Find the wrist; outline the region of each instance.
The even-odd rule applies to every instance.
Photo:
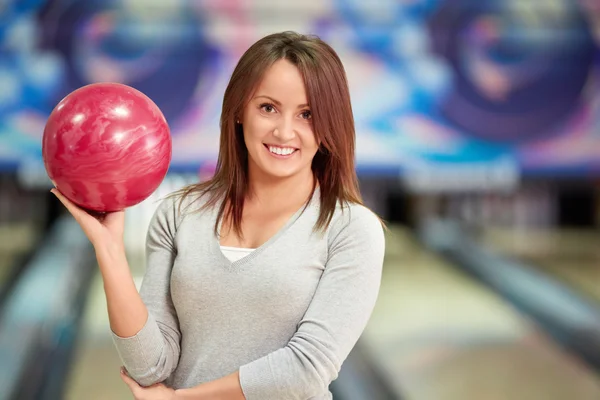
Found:
[[[107,259],[113,261],[122,260],[125,256],[125,250],[124,243],[106,242],[101,243],[97,243],[93,244],[97,258]]]
[[[205,398],[201,393],[201,391],[199,387],[193,387],[195,388],[187,389],[177,389],[175,390],[173,400],[200,400],[204,398]]]

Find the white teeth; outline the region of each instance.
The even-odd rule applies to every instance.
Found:
[[[281,155],[288,155],[292,154],[295,150],[294,148],[282,148],[273,146],[269,146],[269,151],[276,154]]]

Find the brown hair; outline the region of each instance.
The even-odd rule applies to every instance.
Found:
[[[331,221],[337,204],[351,203],[362,204],[354,163],[355,143],[355,130],[349,90],[343,64],[334,50],[318,37],[298,34],[294,32],[283,32],[269,35],[254,43],[243,55],[234,70],[224,95],[220,125],[221,130],[219,154],[215,174],[210,180],[186,187],[175,193],[183,199],[190,194],[209,195],[204,207],[213,207],[222,199],[215,228],[216,232],[223,217],[228,219],[236,233],[241,236],[242,211],[248,188],[248,154],[243,138],[242,126],[236,123],[266,70],[280,59],[286,59],[298,68],[305,82],[315,135],[320,146],[312,162],[312,170],[321,192],[320,213],[316,225],[316,229],[325,229]]]

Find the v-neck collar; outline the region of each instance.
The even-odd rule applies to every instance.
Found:
[[[298,220],[304,211],[310,207],[312,202],[317,201],[320,197],[320,188],[317,186],[312,197],[299,208],[276,233],[261,245],[255,248],[252,252],[238,260],[234,261],[229,260],[221,250],[220,239],[220,235],[222,220],[218,226],[218,230],[216,235],[211,235],[211,249],[224,266],[231,270],[238,270],[242,267],[248,265],[251,261],[255,259],[265,250],[287,232],[290,227]],[[212,216],[213,226],[217,216],[217,206]]]

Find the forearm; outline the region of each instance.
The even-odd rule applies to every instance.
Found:
[[[178,400],[245,400],[245,398],[240,383],[238,370],[236,372],[222,378],[187,389],[177,389],[175,397]]]
[[[103,280],[107,304],[110,325],[111,329],[117,336],[124,337],[130,337],[136,335],[144,326],[147,320],[148,315],[148,311],[139,294],[131,274],[124,249],[115,247],[104,247],[96,249],[96,255]]]

